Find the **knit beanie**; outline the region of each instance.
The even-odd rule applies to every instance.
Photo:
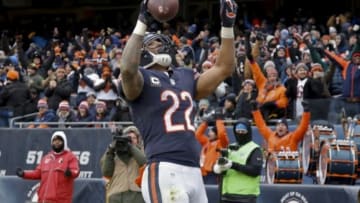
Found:
[[[105,110],[106,106],[106,103],[102,101],[98,101],[97,103],[96,101],[96,108],[104,108]]]
[[[19,75],[17,71],[13,70],[9,70],[7,73],[7,79],[13,81],[15,81],[19,79]]]
[[[84,109],[88,110],[89,108],[89,106],[87,101],[83,101],[79,104],[78,109]]]
[[[279,120],[278,120],[277,124],[283,123],[282,124],[286,125],[287,129],[288,127],[288,123],[286,119],[287,118],[283,118]]]
[[[309,70],[308,66],[304,63],[298,63],[295,68],[295,72],[297,73],[300,68],[302,68],[306,70],[306,71],[310,71]]]
[[[61,110],[65,110],[66,111],[70,110],[70,106],[68,102],[69,101],[65,101],[65,100],[61,102],[60,101],[58,109]]]
[[[271,67],[275,68],[276,67],[274,62],[270,60],[266,61],[263,67],[265,71],[267,69],[265,68]]]
[[[46,100],[44,99],[40,99],[37,104],[37,108],[48,108],[48,105]]]

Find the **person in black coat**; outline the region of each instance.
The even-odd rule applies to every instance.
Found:
[[[5,127],[9,126],[8,119],[13,117],[20,116],[24,114],[24,105],[26,101],[30,99],[30,91],[27,85],[19,80],[19,73],[14,70],[9,70],[7,73],[7,84],[3,88],[0,94],[0,126]]]
[[[55,111],[57,110],[60,102],[64,100],[70,101],[70,96],[73,90],[70,82],[66,79],[65,72],[65,68],[61,66],[59,66],[56,71],[56,80],[52,80],[49,82],[49,86],[45,89],[45,95],[48,99],[48,101],[49,109],[53,109]]]
[[[242,88],[239,93],[237,97],[237,101],[235,110],[234,115],[235,113],[235,118],[238,118],[243,117],[248,119],[252,119],[251,106],[250,102],[253,100],[255,100],[257,96],[257,90],[256,92],[255,82],[251,79],[246,79],[242,84]]]
[[[38,106],[37,108],[38,102],[40,98],[38,90],[34,88],[30,88],[30,92],[31,98],[25,102],[24,107],[24,115],[27,115],[33,113],[38,112]],[[23,119],[22,120],[22,121],[29,122],[34,120],[34,118],[32,117],[28,117]]]
[[[288,112],[289,117],[295,118],[299,118],[303,112],[303,108],[301,104],[301,101],[305,100],[309,101],[311,105],[312,119],[326,119],[327,115],[323,112],[327,112],[325,104],[320,104],[325,100],[318,100],[326,98],[325,91],[325,87],[323,81],[319,78],[315,76],[309,78],[309,69],[307,65],[303,63],[296,64],[295,70],[296,78],[291,78],[286,81],[285,86],[287,88],[286,95],[289,99]],[[320,110],[324,113],[314,113],[315,110]],[[321,118],[322,114],[325,117]]]

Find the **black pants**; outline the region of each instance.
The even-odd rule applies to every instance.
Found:
[[[257,197],[253,196],[246,196],[242,197],[237,195],[237,197],[222,197],[222,202],[220,203],[256,203],[257,201]]]

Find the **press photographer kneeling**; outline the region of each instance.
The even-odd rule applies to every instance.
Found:
[[[109,180],[107,187],[107,203],[126,203],[130,202],[135,203],[144,203],[140,188],[135,184],[135,180],[139,174],[139,169],[146,161],[145,155],[143,151],[143,147],[140,140],[140,134],[138,130],[135,126],[130,126],[122,130],[118,130],[114,133],[112,142],[102,157],[100,162],[101,164],[102,175]]]
[[[258,145],[252,141],[252,135],[251,126],[249,120],[245,118],[241,118],[234,126],[234,135],[237,142],[230,144],[228,148],[221,150],[221,157],[219,158],[214,166],[214,172],[221,175],[222,180],[219,186],[221,197],[221,203],[231,203],[235,202],[240,203],[256,203],[256,200],[260,193],[260,177],[263,161],[262,151]]]

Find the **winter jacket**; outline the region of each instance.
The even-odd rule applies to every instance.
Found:
[[[219,150],[228,146],[229,142],[229,141],[224,123],[222,120],[217,120],[216,123],[217,133],[218,139],[211,141],[209,139],[205,134],[206,131],[208,126],[207,122],[203,122],[198,128],[196,131],[195,136],[196,134],[196,139],[198,140],[202,147],[201,153],[200,164],[203,177],[204,175],[205,177],[208,173],[213,171],[213,167],[220,155]]]
[[[267,143],[269,152],[280,151],[281,151],[282,147],[287,148],[285,147],[289,147],[291,151],[297,151],[298,149],[298,145],[302,140],[308,128],[310,121],[310,112],[304,112],[300,123],[294,132],[289,132],[285,135],[281,137],[278,136],[275,131],[271,130],[266,124],[259,110],[257,110],[252,112],[255,123],[258,128],[259,132],[264,138]]]
[[[51,151],[46,155],[42,158],[41,163],[37,166],[35,170],[25,170],[23,178],[26,179],[40,179],[40,186],[37,193],[39,198],[38,202],[55,203],[72,203],[72,199],[74,184],[74,179],[78,177],[80,171],[79,167],[78,160],[74,154],[68,149],[67,144],[66,138],[63,137],[64,143],[64,150],[58,153]],[[71,173],[70,177],[65,177],[65,170],[70,169]],[[53,140],[54,136],[50,139]]]
[[[1,92],[0,97],[0,106],[4,106],[12,110],[13,110],[13,116],[19,116],[24,114],[24,106],[23,106],[30,98],[30,91],[26,84],[22,82],[19,81],[15,81],[5,86]]]
[[[254,62],[255,63],[251,63],[254,78],[256,85],[258,89],[258,94],[257,101],[261,104],[263,104],[267,102],[275,102],[277,108],[286,108],[288,104],[288,99],[286,96],[285,91],[286,93],[286,88],[282,85],[280,84],[275,86],[271,88],[267,87],[267,79],[262,72],[258,64]]]
[[[66,79],[64,79],[60,81],[57,81],[57,86],[54,88],[46,88],[45,91],[45,95],[48,99],[49,109],[53,109],[55,111],[57,110],[60,102],[64,100],[70,101],[70,96],[72,92],[72,88],[71,83]]]
[[[331,59],[335,61],[341,66],[342,70],[342,75],[344,79],[343,84],[343,95],[341,95],[345,98],[360,98],[360,70],[357,65],[340,57],[333,53],[326,50],[325,51],[326,55]]]
[[[47,111],[42,114],[38,113],[38,114],[34,120],[34,122],[56,122],[56,116],[55,112],[51,109],[48,109]],[[49,128],[49,126],[48,124],[44,124],[40,123],[41,124],[32,124],[27,127],[29,128]]]

